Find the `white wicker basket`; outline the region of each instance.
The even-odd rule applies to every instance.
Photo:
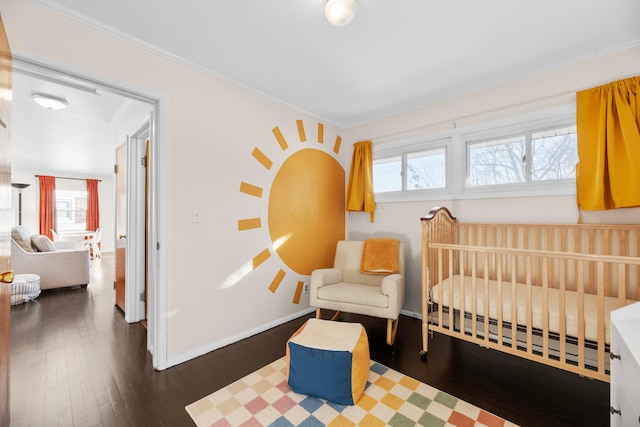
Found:
[[[34,300],[35,298],[39,296],[41,292],[40,287],[40,276],[35,274],[16,274],[11,285],[11,291],[10,304],[15,305]]]

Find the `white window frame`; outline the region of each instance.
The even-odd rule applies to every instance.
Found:
[[[451,193],[451,157],[450,153],[451,147],[451,138],[438,138],[432,139],[420,138],[417,143],[415,139],[409,143],[400,144],[380,150],[376,150],[375,144],[373,154],[374,159],[381,159],[400,156],[402,162],[401,171],[401,191],[385,192],[375,194],[376,201],[421,200],[445,196]],[[445,186],[442,188],[408,190],[406,181],[407,171],[407,156],[411,154],[420,152],[443,149],[445,156]]]
[[[468,182],[469,167],[467,143],[471,141],[476,142],[483,140],[499,139],[521,133],[532,132],[575,125],[575,104],[569,104],[504,119],[450,129],[436,134],[422,136],[379,144],[374,139],[373,154],[374,159],[396,156],[402,156],[403,166],[402,191],[375,193],[375,202],[399,202],[412,201],[476,199],[487,198],[548,196],[561,195],[575,195],[575,179],[570,179],[527,182],[512,184],[500,184],[469,187]],[[445,147],[446,187],[442,189],[405,190],[406,154],[440,148]]]

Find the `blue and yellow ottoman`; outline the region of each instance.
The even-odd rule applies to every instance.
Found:
[[[287,342],[286,354],[288,366],[288,384],[294,392],[318,397],[346,405],[355,405],[362,395],[368,378],[370,362],[368,340],[364,327],[358,323],[344,323],[310,318]]]

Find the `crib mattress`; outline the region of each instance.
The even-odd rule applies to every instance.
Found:
[[[512,321],[512,300],[511,283],[502,281],[502,313],[503,321],[525,326],[527,309],[526,304],[526,284],[516,283],[516,310],[517,322]],[[598,300],[596,295],[584,294],[585,340],[597,341],[598,334],[597,317]],[[571,291],[565,291],[565,299],[566,335],[572,337],[578,337],[578,293]],[[549,332],[560,333],[559,298],[559,290],[548,288]],[[543,311],[542,286],[532,286],[532,327],[543,330]],[[446,278],[441,284],[437,284],[431,287],[431,294],[432,302],[445,306],[450,307],[450,278]],[[614,297],[605,297],[604,301],[605,321],[605,343],[610,344],[610,314],[611,310],[618,308],[618,299]],[[489,317],[497,320],[498,310],[498,282],[494,280],[489,280]],[[476,291],[477,299],[476,314],[484,317],[484,290],[485,282],[483,278],[476,278]],[[464,310],[468,313],[472,313],[472,277],[464,276]],[[453,278],[453,307],[460,311],[461,276],[455,274]],[[439,287],[443,285],[441,304]],[[627,300],[627,305],[637,301]]]

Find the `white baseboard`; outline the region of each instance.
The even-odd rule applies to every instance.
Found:
[[[402,309],[401,308],[400,314],[410,317],[418,319],[422,319],[422,315],[418,313]]]
[[[273,328],[313,312],[315,312],[315,308],[307,308],[307,309],[276,320],[272,322],[262,325],[260,327],[245,331],[237,335],[218,341],[212,343],[196,350],[173,357],[167,361],[167,368],[183,363],[218,349]]]

